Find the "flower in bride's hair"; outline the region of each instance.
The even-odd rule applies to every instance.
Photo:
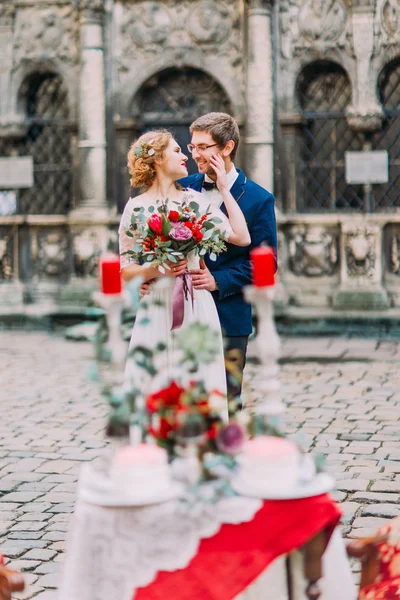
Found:
[[[152,139],[147,143],[147,149],[148,147],[147,153],[149,156],[153,156],[155,153],[154,147],[153,149],[152,146],[153,142],[156,140]]]
[[[176,226],[175,224],[169,233],[170,238],[171,238],[176,241],[185,241],[191,239],[193,236],[191,230],[189,229],[184,225],[180,223],[176,224]]]
[[[141,158],[143,155],[143,147],[140,145],[135,148],[135,155],[137,158]]]
[[[152,214],[148,222],[148,225],[152,231],[158,235],[162,235],[162,218],[160,215],[156,214]]]

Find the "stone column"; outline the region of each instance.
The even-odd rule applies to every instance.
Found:
[[[13,88],[13,81],[12,77],[13,69],[13,31],[16,8],[8,3],[0,6],[0,52],[1,56],[0,65],[0,137],[7,138],[17,138],[26,135],[27,127],[24,121],[24,115],[17,116],[15,112],[15,107],[16,103],[15,98],[16,94]]]
[[[274,142],[273,131],[273,104],[274,106],[272,49],[271,28],[271,8],[272,0],[248,0],[248,54],[247,77],[247,117],[245,142],[246,146],[246,163],[249,176],[269,191],[273,192],[273,146]]]
[[[104,9],[104,0],[78,0],[81,13],[80,21],[81,39],[81,51],[80,58],[81,68],[79,86],[80,95],[79,128],[80,170],[80,189],[81,201],[78,207],[74,212],[74,216],[83,216],[89,213],[93,219],[107,215],[106,190],[106,148],[105,81],[103,31]]]

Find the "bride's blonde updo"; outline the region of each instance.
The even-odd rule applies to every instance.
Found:
[[[132,186],[148,188],[152,185],[156,177],[155,162],[155,158],[162,159],[171,139],[173,139],[172,133],[165,129],[151,131],[147,132],[138,138],[130,147],[127,157],[127,165],[131,177],[130,181]]]

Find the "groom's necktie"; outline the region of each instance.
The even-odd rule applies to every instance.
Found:
[[[217,186],[215,182],[209,182],[204,180],[202,186],[202,188],[206,190],[206,191],[210,191],[214,189],[217,189]]]

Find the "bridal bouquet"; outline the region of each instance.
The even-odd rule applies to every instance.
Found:
[[[226,250],[224,233],[217,225],[223,222],[217,217],[212,217],[208,209],[205,213],[200,213],[199,206],[195,201],[182,205],[177,202],[174,209],[169,208],[168,199],[159,207],[149,206],[148,211],[152,214],[148,218],[143,207],[135,207],[132,214],[130,229],[125,232],[129,237],[137,239],[133,248],[124,253],[141,263],[153,262],[163,274],[168,266],[167,262],[176,263],[187,256],[189,252],[193,251],[201,257],[208,253],[211,260],[216,260],[217,255]]]

